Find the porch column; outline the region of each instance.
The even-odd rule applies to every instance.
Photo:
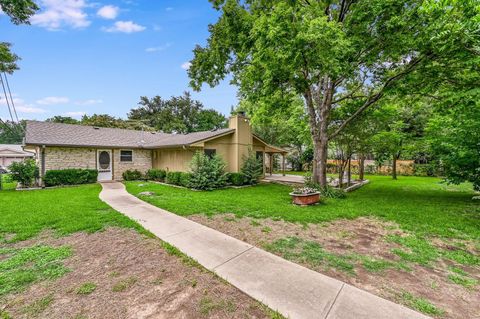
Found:
[[[285,175],[285,155],[286,154],[282,153],[282,173],[284,177]]]
[[[273,153],[269,153],[269,160],[270,164],[269,165],[270,174],[272,177],[273,171]]]

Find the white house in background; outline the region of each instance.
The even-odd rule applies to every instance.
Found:
[[[28,158],[34,158],[34,153],[23,151],[22,145],[8,144],[0,144],[0,167],[7,168],[11,163],[16,162],[23,161]]]

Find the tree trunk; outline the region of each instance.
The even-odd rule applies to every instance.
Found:
[[[362,181],[364,180],[364,170],[365,156],[362,154],[360,154],[359,157],[359,180]]]
[[[327,187],[327,163],[328,145],[328,141],[326,135],[318,140],[314,141],[314,149],[313,172],[313,177],[314,181],[318,182],[322,188]]]
[[[348,163],[347,178],[347,186],[350,186],[351,184],[351,155],[348,159]]]
[[[395,153],[393,157],[392,170],[392,177],[395,181],[397,178],[397,156]]]

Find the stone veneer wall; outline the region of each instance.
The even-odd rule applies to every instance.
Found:
[[[47,147],[45,150],[45,171],[52,170],[56,170],[73,168],[92,169],[96,169],[96,148],[76,148],[54,147]],[[130,170],[137,169],[143,173],[152,168],[152,150],[133,149],[133,162],[120,162],[120,149],[113,149],[113,164],[114,174],[113,178],[116,180],[123,180],[122,175],[125,170],[132,169]]]
[[[113,156],[114,160],[113,164],[114,170],[114,180],[121,180],[123,179],[122,175],[124,171],[128,170],[132,170],[136,169],[143,173],[152,168],[152,150],[137,149],[133,149],[133,162],[120,162],[120,149],[114,149],[114,154]]]
[[[96,169],[96,152],[94,148],[75,148],[53,147],[46,147],[45,150],[45,171],[52,170],[67,169],[71,168]]]

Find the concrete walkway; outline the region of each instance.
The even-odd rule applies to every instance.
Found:
[[[263,181],[268,182],[278,182],[282,183],[299,184],[304,184],[304,177],[299,175],[289,175],[287,174],[284,176],[280,174],[271,174],[273,175],[266,174],[263,180]]]
[[[232,237],[151,205],[126,192],[123,183],[102,183],[103,190],[100,194],[100,198],[118,211],[135,220],[162,240],[171,244],[248,295],[258,300],[287,317],[293,319],[300,318],[331,319],[335,318],[356,319],[373,319],[378,318],[401,319],[429,318],[416,312],[324,275],[283,259]]]

